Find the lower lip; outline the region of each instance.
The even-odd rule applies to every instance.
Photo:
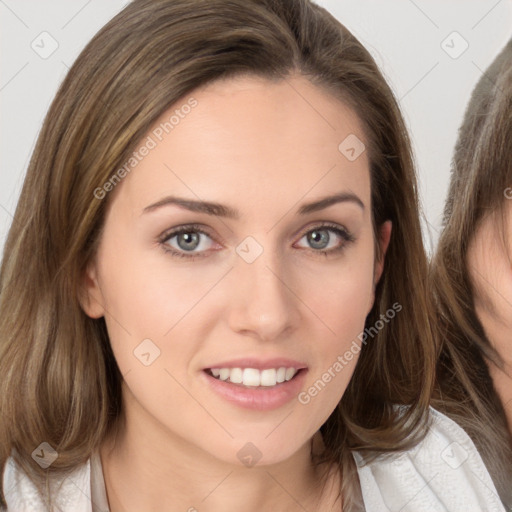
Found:
[[[275,386],[271,387],[246,388],[239,385],[217,379],[203,370],[202,375],[206,379],[207,383],[214,391],[225,399],[243,408],[255,410],[270,410],[279,408],[297,397],[303,385],[307,369],[301,369],[291,380],[280,383]]]

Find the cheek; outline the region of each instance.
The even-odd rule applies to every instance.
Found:
[[[366,276],[360,275],[358,280],[357,273],[353,273],[350,279],[341,279],[337,282],[331,284],[331,293],[319,304],[322,317],[330,328],[329,336],[318,336],[323,349],[317,353],[322,357],[322,367],[330,367],[341,356],[348,352],[346,360],[343,364],[347,366],[347,370],[352,371],[358,359],[361,334],[364,330],[366,317],[371,306],[372,294],[372,280]]]
[[[226,272],[226,265],[209,265],[190,263],[180,265],[162,250],[156,247],[150,249],[129,245],[130,237],[124,237],[129,242],[121,243],[120,236],[115,244],[103,249],[100,270],[106,312],[105,317],[112,348],[122,375],[130,375],[136,387],[139,377],[148,383],[148,394],[154,386],[162,390],[161,382],[151,386],[150,381],[157,371],[161,373],[166,369],[171,369],[176,378],[185,379],[187,366],[199,348],[198,344],[204,339],[213,319],[220,316],[214,314],[218,306],[207,296]],[[169,375],[164,373],[164,381],[168,383]],[[144,363],[151,363],[147,368]]]
[[[324,301],[317,303],[320,307],[322,322],[317,322],[318,327],[313,335],[316,344],[312,353],[313,366],[304,388],[298,397],[298,401],[304,408],[305,413],[315,419],[317,428],[326,421],[343,396],[352,377],[361,351],[362,345],[361,341],[370,298],[371,280],[367,282],[365,287],[353,274],[353,279],[341,280],[338,286],[331,285],[332,289],[330,295],[324,295]],[[324,325],[329,326],[328,331]]]
[[[131,243],[130,235],[125,233],[122,237],[111,237],[110,247],[104,246],[100,268],[103,295],[108,313],[129,332],[135,331],[139,336],[163,336],[196,304],[223,272],[223,268],[206,273],[197,271],[193,264],[182,265],[158,247],[140,247],[135,243]]]
[[[490,342],[503,356],[510,353],[509,344],[510,334],[512,330],[512,271],[506,253],[497,246],[496,242],[482,240],[482,236],[470,246],[468,253],[468,268],[473,285],[475,312]]]
[[[467,265],[471,280],[474,286],[474,296],[475,308],[479,317],[496,316],[500,322],[511,324],[510,319],[512,315],[512,271],[506,251],[493,232],[493,227],[487,223],[479,229],[469,246],[467,254]]]
[[[316,341],[310,352],[315,364],[315,370],[310,376],[303,403],[311,402],[311,406],[328,415],[340,400],[349,382],[358,360],[361,348],[367,314],[371,308],[373,297],[373,256],[370,243],[366,248],[353,254],[342,264],[318,271],[315,279],[303,278],[304,300],[318,316],[318,320],[312,319],[310,324],[314,330],[310,337]]]
[[[318,268],[314,277],[306,277],[307,281],[303,283],[305,295],[315,306],[314,310],[319,312],[322,318],[331,329],[334,338],[340,347],[349,338],[359,333],[364,327],[364,323],[372,304],[373,296],[373,256],[370,243],[366,245],[333,265]]]

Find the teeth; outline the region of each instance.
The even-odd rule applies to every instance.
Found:
[[[243,370],[242,378],[240,382],[247,386],[260,386],[261,378],[260,373],[257,369],[247,368]],[[230,379],[232,379],[232,372]]]
[[[282,382],[291,380],[298,371],[292,367],[288,368],[284,367],[267,369],[261,371],[253,368],[212,368],[211,371],[214,377],[224,381],[228,380],[233,383],[242,384],[251,387],[270,387]]]
[[[277,382],[276,377],[277,371],[274,369],[267,369],[257,373],[259,373],[259,375],[260,381],[258,385],[265,386],[274,386]]]
[[[286,381],[288,381],[293,377],[296,372],[297,371],[293,368],[287,368],[286,370],[285,377]]]
[[[231,382],[234,383],[242,383],[243,381],[243,373],[241,368],[234,368],[232,369],[231,369],[229,377]]]

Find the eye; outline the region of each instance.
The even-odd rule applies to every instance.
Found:
[[[328,224],[324,223],[309,230],[300,240],[306,239],[306,241],[315,252],[327,256],[331,254],[338,253],[345,249],[346,245],[356,240],[355,238],[350,232],[344,228],[335,224]],[[330,234],[328,233],[334,233],[334,237]],[[336,238],[339,241],[336,243]]]
[[[212,247],[213,239],[208,232],[203,229],[198,225],[185,225],[165,232],[158,240],[164,251],[173,257],[184,258],[191,260],[198,258],[206,257],[209,251]],[[350,243],[355,241],[355,237],[346,229],[336,224],[328,224],[324,223],[309,230],[302,236],[300,240],[305,239],[310,246],[311,252],[326,256],[339,253]]]
[[[196,225],[190,225],[181,227],[165,232],[159,240],[159,242],[164,250],[174,256],[191,259],[205,256],[205,252],[210,248],[208,243],[205,239],[213,240],[208,233]]]

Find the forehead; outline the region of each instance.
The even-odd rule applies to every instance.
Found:
[[[185,96],[160,116],[141,143],[152,147],[123,181],[121,194],[133,210],[141,211],[147,205],[166,193],[179,194],[196,199],[229,201],[243,210],[243,205],[267,204],[272,197],[280,204],[288,206],[306,196],[311,198],[340,191],[354,192],[369,205],[370,187],[366,138],[360,120],[352,109],[303,77],[296,76],[277,81],[259,77],[245,76],[216,81]]]

